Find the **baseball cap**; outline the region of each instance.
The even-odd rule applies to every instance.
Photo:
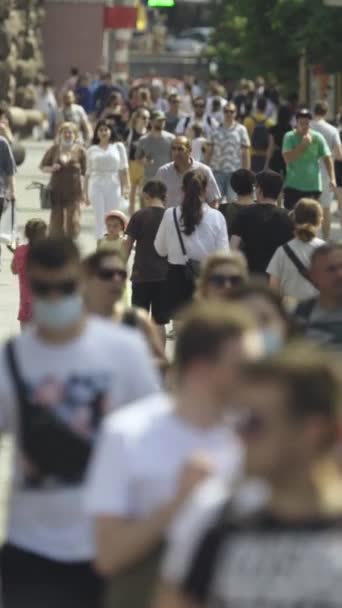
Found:
[[[151,115],[151,119],[154,120],[165,120],[166,118],[165,113],[161,111],[153,111]]]
[[[108,219],[113,218],[119,219],[122,223],[123,227],[123,230],[125,230],[127,226],[128,222],[128,218],[127,217],[124,213],[119,210],[111,210],[105,217],[105,221],[106,223]]]
[[[310,110],[306,108],[301,108],[297,110],[296,115],[296,119],[301,118],[308,118],[310,121],[312,118],[312,114]]]

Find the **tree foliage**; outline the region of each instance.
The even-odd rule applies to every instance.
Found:
[[[213,7],[213,21],[216,32],[213,39],[214,46],[212,54],[216,57],[221,75],[230,77],[232,66],[239,65],[242,75],[254,76],[260,73],[270,76],[283,83],[293,87],[298,75],[298,60],[304,49],[309,64],[320,64],[329,72],[341,71],[342,41],[342,8],[333,8],[324,5],[323,0],[222,0]]]

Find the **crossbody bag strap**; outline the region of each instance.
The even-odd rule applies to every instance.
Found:
[[[22,422],[22,428],[25,424],[25,419],[27,411],[25,405],[27,402],[27,396],[25,384],[20,372],[15,353],[15,348],[13,340],[9,340],[5,346],[5,354],[8,366],[11,376],[17,399],[18,407],[20,413],[20,417]]]
[[[186,250],[182,236],[177,218],[176,211],[176,207],[174,207],[173,210],[173,216],[176,229],[180,245],[183,255],[187,257],[187,253]]]
[[[288,244],[284,244],[283,248],[286,254],[298,271],[306,280],[312,284],[313,284],[309,274],[308,270],[292,249]]]

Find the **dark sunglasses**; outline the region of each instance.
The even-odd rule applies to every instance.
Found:
[[[219,288],[228,287],[233,287],[240,286],[243,282],[243,277],[240,275],[234,275],[228,276],[221,274],[214,274],[208,277],[208,282],[215,286]]]
[[[224,113],[229,114],[235,114],[236,110],[224,109]]]
[[[116,277],[122,280],[126,280],[127,278],[127,274],[126,270],[120,269],[100,268],[97,272],[97,277],[102,280],[105,281],[113,280]]]
[[[52,293],[58,293],[62,295],[70,295],[74,293],[77,289],[78,285],[78,281],[73,279],[61,281],[53,281],[31,280],[31,289],[34,294],[38,296],[46,296]]]
[[[185,148],[182,146],[173,146],[171,147],[172,151],[177,151],[181,152],[185,151]]]

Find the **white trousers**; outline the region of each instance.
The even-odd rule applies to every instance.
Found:
[[[98,240],[102,238],[106,232],[105,219],[106,214],[113,210],[119,208],[121,197],[121,187],[119,179],[115,174],[111,175],[105,175],[90,177],[89,181],[88,194],[89,199],[93,207],[95,216],[95,223],[96,239]]]

